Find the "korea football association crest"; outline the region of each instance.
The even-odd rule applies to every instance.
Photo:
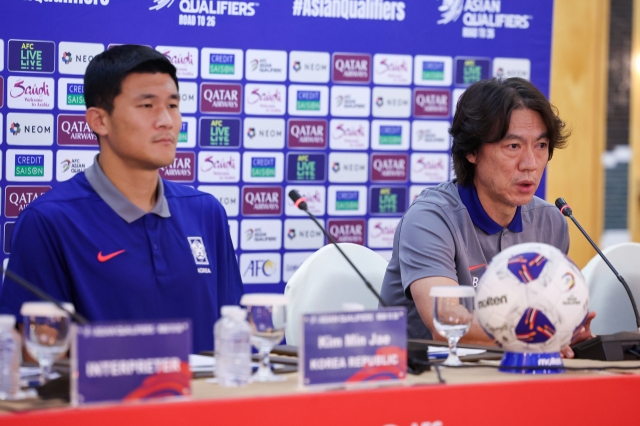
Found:
[[[194,260],[197,265],[209,265],[208,259],[205,246],[201,237],[187,237]]]

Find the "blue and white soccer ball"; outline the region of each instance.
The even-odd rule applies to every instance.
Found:
[[[482,328],[501,346],[509,352],[553,353],[569,344],[585,322],[589,304],[589,293],[583,276],[577,266],[555,247],[540,243],[526,243],[513,246],[499,253],[490,263],[479,281],[476,296],[476,313]]]

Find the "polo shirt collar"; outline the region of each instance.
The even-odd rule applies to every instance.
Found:
[[[104,173],[98,162],[99,153],[94,159],[93,165],[86,168],[84,172],[87,180],[92,187],[105,203],[110,207],[124,220],[128,223],[132,223],[148,213],[135,205],[130,201],[118,190]],[[171,217],[169,206],[164,193],[164,187],[162,179],[158,176],[157,199],[156,206],[149,212],[164,218]]]
[[[495,234],[502,231],[503,227],[494,221],[486,212],[479,199],[475,185],[473,183],[467,186],[458,185],[458,190],[462,203],[465,205],[473,223],[479,228],[489,235]],[[522,232],[522,225],[521,206],[518,206],[515,214],[507,229],[515,233]]]

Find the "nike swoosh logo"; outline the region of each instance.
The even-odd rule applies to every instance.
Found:
[[[101,251],[98,253],[97,258],[99,262],[105,262],[125,252],[124,248],[123,250],[117,251],[110,254],[104,255],[103,255]]]

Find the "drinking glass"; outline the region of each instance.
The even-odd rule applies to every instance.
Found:
[[[41,382],[44,383],[51,378],[53,365],[55,361],[66,353],[69,347],[71,323],[71,319],[67,313],[50,302],[25,302],[22,306],[20,311],[23,316],[24,326],[23,330],[25,346],[29,354],[38,361],[41,371]],[[63,306],[74,313],[74,305],[64,302]]]
[[[434,307],[433,318],[435,328],[441,336],[445,337],[448,341],[449,349],[449,355],[442,365],[451,366],[456,366],[462,364],[457,354],[457,345],[459,341],[467,332],[471,325],[473,317],[475,290],[473,287],[465,286],[444,286],[440,287],[431,287],[430,294],[433,298]]]
[[[240,304],[247,307],[248,315],[248,319],[252,330],[251,343],[258,349],[260,360],[259,367],[250,380],[253,382],[274,382],[287,380],[284,377],[275,375],[271,370],[269,355],[274,346],[281,342],[284,336],[286,321],[286,306],[289,300],[286,296],[278,294],[267,294],[256,293],[252,294],[245,294],[241,299]]]

